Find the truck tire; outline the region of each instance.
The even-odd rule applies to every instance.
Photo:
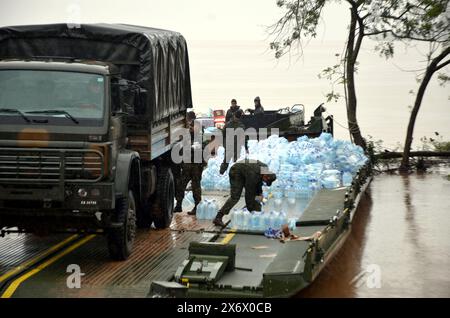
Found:
[[[141,207],[137,209],[137,227],[141,229],[149,229],[151,226],[153,222],[152,215],[152,205],[151,200],[147,200],[146,202],[141,203]]]
[[[154,222],[155,228],[159,229],[163,229],[169,227],[171,223],[173,215],[175,190],[173,174],[169,167],[162,166],[158,172],[156,192],[155,199],[153,206],[152,213],[152,217]]]
[[[112,228],[107,231],[107,238],[110,257],[115,260],[126,260],[131,253],[134,240],[136,233],[136,204],[133,193],[130,189],[127,198],[121,198],[116,200],[116,214],[114,218],[114,221],[123,225],[119,228]]]

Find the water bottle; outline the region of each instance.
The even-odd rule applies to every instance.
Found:
[[[288,203],[291,205],[295,205],[296,201],[296,193],[294,188],[290,186],[286,188],[285,192],[288,199]]]
[[[273,224],[272,228],[277,230],[281,228],[281,225],[282,221],[281,216],[279,212],[275,212],[274,215]]]
[[[237,228],[237,216],[238,210],[236,207],[231,213],[230,217],[231,219],[231,227],[233,228]]]
[[[352,174],[349,172],[344,172],[342,178],[343,182],[343,186],[346,186],[347,187],[351,185],[353,178]]]
[[[279,216],[280,222],[280,227],[279,225],[280,229],[283,225],[288,224],[288,220],[287,215],[285,212],[280,212]]]
[[[246,208],[243,213],[243,222],[241,228],[241,229],[245,230],[249,230],[250,228],[250,224],[252,215]]]
[[[264,231],[271,227],[271,220],[270,216],[271,218],[271,213],[263,213],[263,222],[262,220],[263,225],[263,229]]]
[[[269,227],[274,228],[272,229],[276,229],[276,225],[278,214],[276,211],[272,211],[270,214],[269,221]]]
[[[196,215],[197,219],[201,220],[205,219],[205,200],[201,201],[197,207],[197,210]]]
[[[208,200],[208,204],[206,205],[205,214],[205,219],[207,220],[211,220],[211,216],[214,212],[213,211],[214,207],[213,206],[212,200]]]
[[[193,192],[191,191],[187,192],[186,192],[185,196],[189,204],[194,204]]]
[[[210,203],[210,206],[208,218],[209,220],[213,220],[217,214],[218,210],[218,207],[217,202],[214,198]]]
[[[210,219],[211,207],[212,204],[210,200],[206,200],[204,216],[204,219],[208,220]]]
[[[249,228],[248,228],[249,230],[254,231],[256,230],[257,220],[257,216],[255,211],[253,211],[251,212],[250,221]]]
[[[237,229],[241,229],[243,228],[244,220],[244,211],[240,209],[238,209],[235,214],[237,215],[235,216],[236,222],[234,226]]]
[[[214,217],[216,215],[219,209],[219,205],[216,199],[213,199],[213,201],[215,209],[215,213]]]
[[[274,200],[274,206],[275,204],[274,208],[277,210],[280,210],[282,206],[283,202],[281,198],[278,198]]]
[[[255,231],[259,231],[263,230],[263,218],[262,220],[263,213],[261,212],[255,211],[253,212],[252,221],[252,230]]]

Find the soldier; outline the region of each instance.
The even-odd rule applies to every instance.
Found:
[[[176,180],[176,199],[177,203],[174,212],[182,212],[182,203],[187,185],[191,182],[191,186],[193,194],[195,206],[188,214],[191,215],[196,215],[196,209],[198,205],[201,201],[201,180],[203,169],[205,165],[203,159],[203,153],[202,156],[201,162],[198,163],[194,161],[194,154],[196,150],[194,143],[194,130],[201,130],[201,127],[199,127],[195,120],[196,116],[194,112],[189,112],[187,115],[191,136],[191,144],[192,146],[190,150],[192,153],[191,158],[191,162],[181,162],[181,172],[179,180]]]
[[[253,115],[263,115],[264,113],[264,109],[262,105],[261,106],[261,101],[259,96],[256,96],[254,100],[255,109],[250,109],[250,108],[246,110],[248,112],[252,114]]]
[[[254,113],[255,115],[264,114],[264,109],[262,105],[261,106],[261,101],[259,96],[257,96],[257,98],[256,96],[254,100],[255,108]]]
[[[229,140],[228,143],[226,137],[227,133],[227,129],[233,129],[235,130],[241,128],[245,131],[245,126],[242,122],[241,119],[243,115],[243,111],[239,109],[233,115],[232,120],[228,121],[224,127],[223,132],[224,147],[226,151],[224,161],[221,165],[220,170],[221,175],[228,169],[229,162],[232,158],[235,162],[239,159],[242,145],[239,144],[239,138],[235,136],[234,140]],[[231,142],[233,142],[233,146],[234,148],[232,153],[230,148],[227,152],[227,146],[231,146]],[[245,147],[247,151],[247,139],[245,139]]]
[[[240,110],[240,106],[237,105],[237,103],[236,99],[232,99],[231,101],[231,105],[229,109],[226,114],[225,123],[227,123],[231,120],[232,120],[235,113],[239,110]]]
[[[264,181],[269,187],[276,179],[276,175],[269,170],[266,164],[259,161],[244,159],[246,160],[239,161],[232,166],[229,173],[230,185],[230,197],[219,211],[213,221],[213,225],[224,227],[225,225],[222,220],[223,216],[228,214],[233,207],[240,199],[243,190],[245,187],[245,198],[246,206],[249,211],[261,211],[262,193],[262,186]]]

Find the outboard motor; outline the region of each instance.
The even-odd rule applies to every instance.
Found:
[[[321,117],[322,115],[322,113],[326,112],[326,108],[322,105],[324,105],[323,103],[319,105],[314,111],[314,117]]]

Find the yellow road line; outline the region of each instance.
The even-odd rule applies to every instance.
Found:
[[[237,231],[234,229],[232,229],[223,239],[221,242],[223,244],[227,244],[232,240],[236,233],[233,233]]]
[[[31,259],[23,263],[11,270],[0,276],[0,283],[2,282],[13,275],[14,275],[30,266],[34,263],[38,262],[41,259],[46,257],[58,249],[70,242],[78,238],[78,235],[73,235],[48,249],[42,253]]]
[[[97,235],[92,234],[75,243],[64,250],[43,263],[18,278],[11,283],[6,290],[2,295],[1,298],[10,298],[14,293],[20,285],[23,282],[41,271],[63,257],[89,241]]]

